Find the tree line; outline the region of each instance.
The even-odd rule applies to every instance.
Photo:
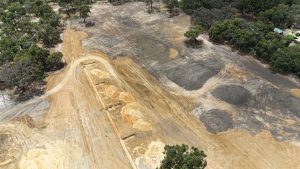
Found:
[[[274,28],[282,29],[282,30],[290,28],[294,25],[300,24],[300,0],[266,0],[262,1],[252,0],[183,0],[179,1],[175,0],[162,0],[171,13],[174,8],[179,8],[191,16],[192,23],[195,25],[184,35],[189,38],[196,39],[197,37],[202,31],[195,32],[194,29],[200,26],[207,30],[212,41],[219,43],[226,43],[244,52],[252,53],[259,59],[270,64],[273,70],[283,73],[292,73],[300,77],[300,44],[294,41],[300,34],[292,35],[285,35],[274,32]]]

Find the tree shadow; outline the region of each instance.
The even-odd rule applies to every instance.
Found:
[[[184,41],[184,44],[187,46],[185,47],[197,49],[202,47],[202,46],[204,42],[203,40],[198,40],[197,38],[196,42],[194,39],[188,39]]]

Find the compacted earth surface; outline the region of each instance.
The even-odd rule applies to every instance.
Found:
[[[86,28],[78,19],[69,20],[63,35],[62,49],[67,66],[62,70],[49,75],[45,94],[28,101],[0,111],[0,168],[11,169],[15,168],[68,169],[102,168],[107,169],[131,168],[142,169],[155,169],[163,158],[163,149],[165,145],[186,144],[197,147],[205,151],[209,169],[257,168],[262,169],[293,169],[300,168],[299,155],[300,157],[300,82],[292,77],[275,74],[252,57],[240,54],[223,45],[212,44],[205,33],[198,38],[203,42],[200,48],[194,49],[185,46],[183,33],[190,27],[190,18],[183,14],[170,18],[165,8],[159,3],[155,3],[155,12],[149,14],[144,3],[127,3],[117,7],[106,3],[98,3],[93,5],[91,17],[87,19],[95,22],[95,26]]]

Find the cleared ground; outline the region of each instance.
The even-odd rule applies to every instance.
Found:
[[[68,29],[64,32],[62,52],[68,65],[64,70],[48,76],[47,94],[16,106],[10,110],[1,113],[0,136],[0,168],[10,169],[15,168],[27,169],[31,168],[52,169],[83,169],[87,168],[100,169],[116,169],[122,168],[155,169],[163,157],[163,147],[167,144],[188,144],[204,150],[208,156],[208,169],[229,169],[236,168],[251,169],[255,168],[268,169],[293,169],[300,168],[299,160],[300,148],[296,146],[299,142],[299,121],[297,91],[298,83],[290,80],[286,77],[273,74],[249,56],[241,56],[231,51],[225,46],[218,46],[208,42],[207,37],[203,36],[204,46],[196,50],[186,48],[183,44],[183,32],[189,27],[189,19],[184,14],[171,19],[164,12],[160,13],[148,14],[143,3],[131,3],[121,6],[111,6],[107,4],[99,4],[94,6],[91,19],[96,21],[96,27],[84,28],[78,25],[78,19],[71,22],[69,26],[83,31]]]

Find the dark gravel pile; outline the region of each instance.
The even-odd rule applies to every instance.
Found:
[[[247,103],[251,97],[251,93],[248,90],[241,86],[237,85],[223,85],[218,87],[212,92],[212,94],[213,96],[228,103],[235,105],[243,105]]]
[[[209,132],[214,133],[216,133],[226,131],[233,128],[233,121],[230,115],[227,114],[227,113],[217,109],[213,109],[200,115],[200,119],[203,123]]]

